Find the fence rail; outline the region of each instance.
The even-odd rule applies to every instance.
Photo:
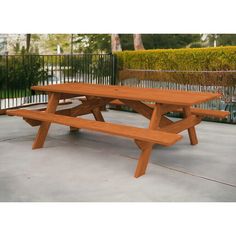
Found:
[[[115,59],[113,55],[109,54],[74,54],[72,55],[4,55],[0,56],[0,110],[24,105],[30,103],[38,103],[47,102],[47,96],[42,94],[36,94],[29,89],[33,85],[43,85],[64,83],[71,82],[79,82],[107,84],[115,84]]]

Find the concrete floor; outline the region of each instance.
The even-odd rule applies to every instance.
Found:
[[[133,176],[139,154],[139,150],[131,140],[83,130],[78,133],[74,134],[68,132],[68,127],[57,125],[52,125],[44,149],[31,150],[31,146],[37,130],[28,125],[19,118],[15,117],[0,116],[0,201],[166,201],[236,201],[236,125],[204,122],[197,126],[199,144],[195,146],[190,146],[186,131],[182,133],[184,138],[174,146],[166,148],[159,146],[155,146],[146,176],[135,179]],[[110,110],[104,113],[105,120],[119,123],[128,123],[143,127],[147,126],[147,120],[138,114]]]

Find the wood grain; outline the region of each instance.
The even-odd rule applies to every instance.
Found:
[[[63,125],[70,126],[77,128],[82,128],[90,130],[95,131],[101,132],[113,135],[121,136],[133,139],[141,140],[153,143],[157,143],[161,145],[168,146],[172,145],[182,138],[182,135],[173,134],[160,131],[153,130],[146,128],[139,128],[131,126],[125,125],[116,124],[105,122],[96,121],[84,119],[76,117],[71,117],[59,115],[37,111],[26,110],[22,109],[23,110],[14,110],[8,111],[9,114],[17,116],[24,117],[35,120],[39,120],[43,122],[51,122]]]
[[[184,105],[189,106],[211,100],[215,98],[218,98],[222,95],[215,93],[197,92],[185,91],[173,90],[169,90],[153,88],[144,88],[121,86],[103,85],[97,84],[75,83],[64,83],[66,84],[61,84],[42,86],[35,86],[31,87],[33,90],[68,94],[79,95],[91,96],[106,97],[116,99],[121,99],[145,101],[161,103],[165,104],[178,105]]]
[[[137,178],[145,174],[149,160],[150,156],[152,151],[153,143],[142,142],[141,143],[139,139],[137,142],[136,140],[136,142],[141,149],[141,154],[139,158],[137,166],[135,171],[135,175],[133,175]],[[159,126],[161,118],[161,105],[159,104],[155,104],[152,115],[149,125],[149,130],[155,130],[159,128]],[[156,132],[158,132],[157,130]]]
[[[51,124],[51,123],[50,119],[49,121],[42,122],[40,126],[34,142],[32,146],[32,149],[42,148],[43,146]],[[52,93],[54,94],[50,94],[49,99],[48,105],[46,111],[44,112],[42,112],[42,114],[46,114],[55,113],[57,106],[59,102],[60,96],[60,94],[58,94]]]
[[[198,141],[195,128],[194,125],[192,127],[188,128],[188,132],[191,145],[195,145],[198,144]],[[186,107],[182,110],[184,110],[184,116],[187,118],[191,117],[191,112],[190,107]]]

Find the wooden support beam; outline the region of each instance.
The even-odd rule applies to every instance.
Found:
[[[148,119],[151,119],[152,114],[153,110],[152,108],[151,108],[147,105],[140,101],[127,100],[121,99],[120,100],[120,101],[142,115]]]
[[[162,104],[162,115],[166,114],[166,113],[175,111],[176,110],[181,108],[181,106],[176,105],[172,105]]]
[[[137,178],[145,174],[149,160],[152,150],[153,145],[152,143],[139,141],[136,140],[136,142],[141,149],[141,154],[135,171],[135,175],[133,175]],[[160,124],[161,116],[161,105],[159,104],[155,104],[155,106],[153,110],[149,125],[149,129],[154,130],[158,129]]]
[[[49,127],[50,129],[51,122],[42,122],[39,128],[37,135],[33,144],[32,149],[42,148],[44,144],[46,137],[48,133]],[[60,96],[60,94],[56,93],[51,93],[53,94],[49,94],[49,100],[47,108],[45,112],[46,113],[55,113],[57,106],[59,102]]]
[[[101,106],[96,106],[98,107],[94,107],[92,110],[93,115],[95,119],[95,120],[103,122],[105,122],[105,121],[101,112],[100,107]],[[92,101],[94,100],[98,102],[99,104],[100,100],[100,99],[98,100],[97,98],[89,97],[91,96],[86,96],[86,97],[88,101]],[[108,100],[104,98],[105,99],[101,99],[104,100],[104,104],[109,103],[107,102]],[[82,102],[84,103],[87,101]]]
[[[195,145],[198,144],[198,141],[195,128],[194,125],[192,127],[188,128],[188,132],[190,140],[191,145]],[[191,112],[190,107],[184,107],[184,116],[187,118],[191,116]]]
[[[113,98],[96,98],[89,100],[85,101],[81,104],[75,108],[74,107],[71,111],[71,116],[75,117],[80,115],[84,115],[86,113],[92,113],[92,111],[93,109],[101,107],[109,103],[112,99]]]
[[[161,128],[174,123],[174,122],[169,119],[163,115],[162,115],[160,123],[160,128]]]
[[[25,121],[33,127],[41,125],[42,122],[37,120],[34,120],[26,118],[23,117],[24,122]]]
[[[139,148],[139,149],[143,150],[147,148],[148,148],[149,144],[148,142],[144,142],[136,139],[134,140],[136,144]]]
[[[82,97],[85,95],[73,94],[61,94],[61,99],[67,99],[77,97]]]
[[[186,119],[180,120],[169,125],[165,126],[159,130],[172,133],[176,133],[176,134],[181,132],[192,127],[193,127],[201,122],[201,120],[200,118],[195,116],[196,115],[190,115],[192,116],[188,116]]]

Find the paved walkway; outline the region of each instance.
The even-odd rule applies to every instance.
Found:
[[[83,130],[76,134],[69,134],[67,126],[53,125],[46,142],[45,148],[32,151],[31,146],[37,130],[29,126],[19,118],[14,117],[0,116],[0,201],[236,201],[236,126],[232,125],[209,122],[202,122],[197,128],[199,144],[195,146],[190,146],[186,131],[183,133],[184,137],[182,141],[169,148],[156,146],[152,154],[152,158],[146,175],[136,180],[133,176],[139,151],[131,140]],[[115,111],[109,110],[103,114],[107,121],[123,122],[141,126],[147,126],[146,119],[134,113]]]

